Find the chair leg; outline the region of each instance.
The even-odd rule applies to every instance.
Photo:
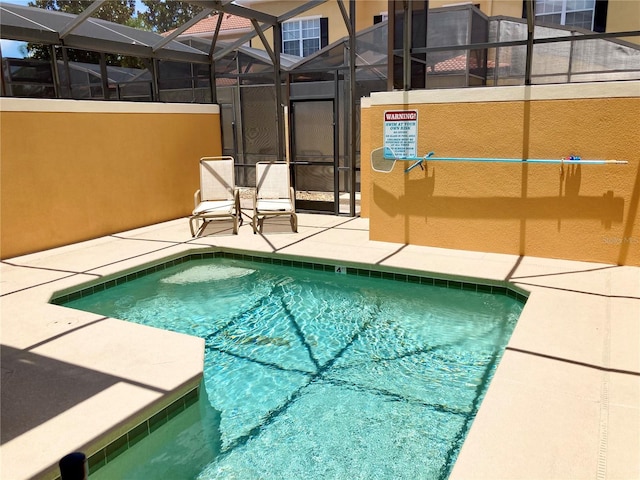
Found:
[[[233,217],[233,234],[238,234],[238,217],[237,215]]]
[[[257,215],[254,215],[252,219],[252,223],[253,233],[256,234],[257,234],[257,225],[258,219]]]
[[[239,220],[239,225],[242,226],[243,222],[241,205],[240,202],[239,193],[236,192],[235,205],[235,211],[236,215]]]
[[[293,212],[290,219],[292,231],[295,233],[297,233],[297,215],[294,213]]]
[[[197,220],[196,218],[192,217],[190,217],[189,222],[190,229],[192,237],[192,238],[195,237],[195,233],[193,225],[193,222]]]

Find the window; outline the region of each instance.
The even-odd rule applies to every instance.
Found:
[[[543,24],[555,24],[578,27],[590,30],[594,30],[594,21],[596,6],[596,0],[536,0],[535,9],[536,20]]]
[[[315,18],[290,21],[282,24],[282,53],[303,57],[310,55],[327,45],[328,41],[327,27],[328,23],[326,18]]]
[[[383,12],[382,12],[378,15],[376,15],[375,14],[373,23],[375,24],[380,23],[384,21],[388,20],[388,13],[389,12],[385,11]]]

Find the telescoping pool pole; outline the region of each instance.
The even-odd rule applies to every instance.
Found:
[[[413,161],[414,163],[405,170],[405,174],[418,166],[423,168],[422,163],[427,160],[432,161],[471,162],[519,163],[530,163],[557,164],[561,165],[568,164],[602,165],[609,164],[628,164],[628,162],[623,160],[583,160],[581,157],[572,155],[558,159],[538,159],[534,158],[530,159],[504,158],[474,157],[434,157],[434,152],[430,152],[422,157],[399,157],[394,155],[390,148],[386,147],[384,153],[384,158],[387,160]]]

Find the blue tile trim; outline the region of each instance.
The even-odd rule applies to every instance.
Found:
[[[294,268],[300,268],[323,271],[335,271],[336,263],[316,263],[305,261],[299,261],[274,257],[245,254],[231,251],[220,250],[218,251],[191,253],[148,268],[67,294],[52,298],[50,302],[57,305],[63,305],[71,301],[162,270],[194,260],[220,258],[278,265]],[[346,267],[347,275],[361,276],[373,278],[380,278],[408,283],[431,285],[447,288],[459,289],[508,296],[524,304],[528,298],[528,292],[514,286],[477,283],[457,280],[378,270],[356,267]]]
[[[167,422],[167,421],[197,402],[200,394],[200,387],[196,387],[185,394],[180,398],[134,427],[96,452],[88,456],[89,475],[93,473],[100,468],[113,460]]]

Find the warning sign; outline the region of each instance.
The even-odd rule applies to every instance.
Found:
[[[390,155],[399,158],[417,157],[417,133],[418,111],[410,110],[412,111],[388,111],[384,112],[384,138],[385,156]]]

